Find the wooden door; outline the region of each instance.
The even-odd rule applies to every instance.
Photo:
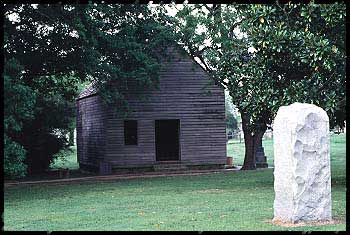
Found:
[[[179,123],[180,123],[178,119],[174,120],[155,120],[155,135],[156,157],[156,161],[173,161],[180,160],[179,155]]]

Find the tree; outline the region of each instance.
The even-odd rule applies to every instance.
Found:
[[[233,113],[232,108],[232,101],[230,96],[226,95],[226,92],[225,94],[225,107],[226,125],[226,129],[232,132],[238,128],[238,126],[236,118]]]
[[[75,113],[75,99],[79,85],[86,81],[93,82],[99,91],[104,102],[113,106],[117,110],[129,110],[126,98],[130,84],[137,90],[146,89],[157,85],[161,57],[168,44],[171,33],[163,22],[161,11],[153,14],[147,5],[90,4],[72,5],[48,4],[4,4],[4,30],[5,94],[5,129],[6,143],[5,150],[9,150],[5,168],[12,169],[9,164],[21,162],[17,170],[5,172],[12,177],[24,175],[23,154],[26,153],[25,162],[28,166],[28,172],[41,172],[48,167],[53,155],[66,146],[65,137],[68,131],[72,129]],[[12,153],[19,152],[17,157]]]
[[[225,85],[228,89],[234,103],[241,113],[243,130],[245,138],[245,158],[242,170],[255,169],[255,153],[257,145],[267,128],[272,122],[275,114],[280,106],[296,102],[304,102],[313,103],[325,109],[330,117],[332,127],[336,123],[343,125],[345,117],[345,4],[320,5],[314,4],[303,5],[289,4],[281,5],[277,3],[273,5],[186,5],[178,11],[177,18],[173,22],[180,36],[178,40],[183,46],[212,77],[216,82]]]
[[[233,114],[230,112],[226,112],[226,129],[231,131],[232,132],[238,128],[237,123],[237,121]]]
[[[20,132],[24,121],[32,118],[33,114],[32,109],[34,105],[33,101],[35,97],[31,88],[23,85],[24,84],[15,82],[14,78],[19,76],[22,68],[14,58],[4,65],[4,97],[7,97],[4,100],[4,172],[5,176],[23,176],[26,170],[26,166],[24,163],[26,152],[22,145],[15,141],[10,136],[14,134]]]

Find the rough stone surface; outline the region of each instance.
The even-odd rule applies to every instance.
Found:
[[[274,121],[274,188],[275,192],[274,209],[274,221],[290,222],[317,221],[331,220],[331,186],[330,163],[329,121],[327,114],[323,109],[311,104],[295,103],[291,105],[280,107]]]

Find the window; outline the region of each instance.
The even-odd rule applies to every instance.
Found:
[[[137,121],[135,120],[125,120],[124,123],[124,139],[125,145],[137,145]]]

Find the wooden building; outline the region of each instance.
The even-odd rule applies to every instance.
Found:
[[[152,168],[164,164],[175,164],[189,167],[204,166],[224,166],[226,162],[226,133],[224,88],[213,83],[206,72],[187,54],[181,53],[177,49],[172,51],[172,60],[164,62],[160,74],[159,89],[145,91],[147,99],[143,101],[136,99],[128,100],[133,111],[126,120],[118,119],[111,113],[111,109],[104,106],[97,92],[91,86],[85,89],[79,96],[77,100],[77,137],[78,159],[81,169],[98,171],[102,165],[111,167],[114,171],[119,168]]]

